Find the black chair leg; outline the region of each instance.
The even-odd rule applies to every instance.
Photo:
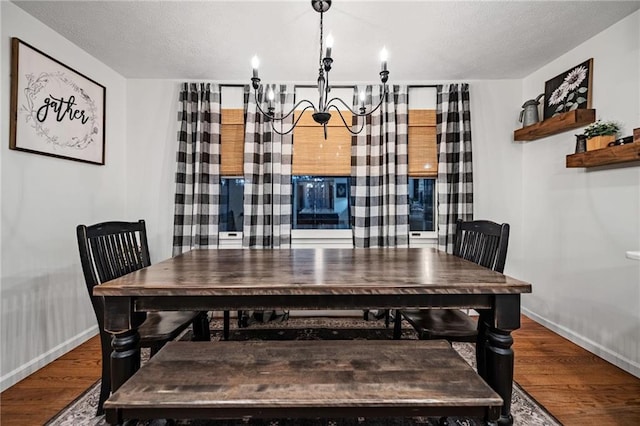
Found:
[[[400,312],[400,310],[395,310],[394,317],[394,324],[393,339],[398,341],[401,337],[402,331],[402,316]]]
[[[477,328],[478,331],[476,343],[476,359],[477,371],[480,376],[484,379],[487,377],[486,372],[486,353],[487,331],[487,315],[486,311],[479,311],[478,325]]]
[[[248,327],[249,323],[249,317],[248,312],[251,312],[249,311],[245,311],[239,310],[237,313],[238,328],[244,328]]]
[[[209,325],[209,320],[207,312],[201,312],[193,321],[192,325],[193,329],[193,341],[211,341]]]
[[[230,318],[230,313],[228,310],[223,312],[223,340],[227,341],[228,339],[229,341]]]
[[[102,363],[102,371],[101,386],[96,415],[99,416],[104,414],[103,404],[110,395],[111,389],[111,376],[110,372],[111,352],[111,336],[104,332],[100,333],[101,341]]]

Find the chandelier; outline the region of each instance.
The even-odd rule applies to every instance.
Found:
[[[330,110],[334,109],[340,117],[345,127],[352,134],[359,134],[364,127],[364,119],[358,130],[354,131],[347,123],[337,104],[341,104],[355,116],[360,117],[367,117],[376,111],[382,104],[388,92],[387,83],[389,72],[387,68],[387,52],[384,47],[380,54],[381,64],[380,79],[383,84],[381,100],[375,107],[368,111],[365,107],[365,92],[360,92],[359,96],[360,106],[357,112],[341,99],[336,97],[329,99],[331,88],[329,81],[329,75],[333,61],[331,54],[333,43],[333,37],[329,34],[323,47],[323,14],[331,7],[332,0],[311,0],[311,4],[314,10],[320,13],[319,74],[317,82],[317,88],[319,96],[317,107],[313,102],[306,99],[300,101],[288,112],[276,116],[274,102],[275,95],[272,88],[269,88],[266,94],[267,100],[267,112],[262,108],[259,93],[264,97],[264,92],[260,84],[261,80],[258,75],[259,61],[257,55],[252,58],[253,77],[251,79],[256,104],[260,113],[265,117],[265,121],[269,121],[274,132],[283,135],[290,133],[296,127],[304,112],[308,109],[313,109],[313,120],[324,127],[324,137],[327,138],[327,124],[331,118]],[[303,105],[305,105],[290,128],[286,131],[278,131],[274,124],[275,120],[281,123]],[[325,53],[323,58],[323,48]]]

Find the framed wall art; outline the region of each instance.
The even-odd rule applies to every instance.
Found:
[[[578,109],[590,109],[592,96],[592,81],[593,59],[592,58],[545,82],[545,87],[544,120],[558,114]]]
[[[101,165],[105,164],[105,116],[106,88],[100,84],[17,38],[12,38],[11,105],[10,134],[10,149]]]

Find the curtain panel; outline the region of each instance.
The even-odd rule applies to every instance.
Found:
[[[469,101],[469,84],[464,84],[437,85],[436,137],[438,156],[438,176],[437,181],[438,203],[438,248],[449,253],[453,253],[453,244],[455,233],[455,224],[458,219],[466,221],[473,219],[473,186],[471,124]]]
[[[248,92],[248,85],[245,90],[246,125],[245,130],[244,173],[245,182],[244,195],[243,247],[260,248],[289,248],[291,243],[292,208],[291,204],[292,190],[292,182],[291,178],[293,139],[292,133],[281,135],[274,131],[271,125],[259,111],[254,96]],[[293,85],[263,85],[258,97],[261,102],[261,108],[267,112],[269,102],[265,96],[270,87],[276,96],[272,102],[277,117],[294,107],[295,90]],[[288,131],[293,123],[293,114],[283,122],[275,121],[276,130],[282,133]]]
[[[178,136],[176,182],[174,216],[173,249],[174,256],[194,248],[214,248],[218,246],[218,230],[220,175],[220,89],[217,84],[205,83],[183,83],[179,96],[178,119],[179,127]]]
[[[354,128],[359,130],[362,120],[366,120],[365,127],[361,133],[352,137],[351,195],[351,213],[354,247],[358,248],[379,247],[407,247],[409,239],[408,185],[408,105],[407,86],[389,86],[389,93],[379,109],[367,118],[354,118]],[[365,106],[368,112],[379,103],[382,94],[382,86],[368,86],[358,87],[354,94],[353,107],[356,112],[361,105],[358,92],[365,91]]]

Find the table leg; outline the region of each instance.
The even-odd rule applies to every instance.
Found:
[[[140,348],[139,344],[140,338],[137,328],[113,335],[112,344],[113,351],[111,355],[111,389],[113,393],[136,372],[140,367]]]
[[[136,372],[140,366],[140,336],[137,329],[146,319],[146,312],[134,312],[134,302],[132,298],[120,297],[105,297],[104,325],[104,329],[113,336],[111,344],[113,350],[111,354],[111,391],[114,392]]]
[[[488,327],[486,345],[484,352],[486,358],[485,373],[483,377],[488,384],[501,396],[504,402],[498,424],[502,426],[510,426],[514,423],[510,412],[513,381],[514,359],[514,353],[512,349],[513,339],[510,331],[491,327]]]

